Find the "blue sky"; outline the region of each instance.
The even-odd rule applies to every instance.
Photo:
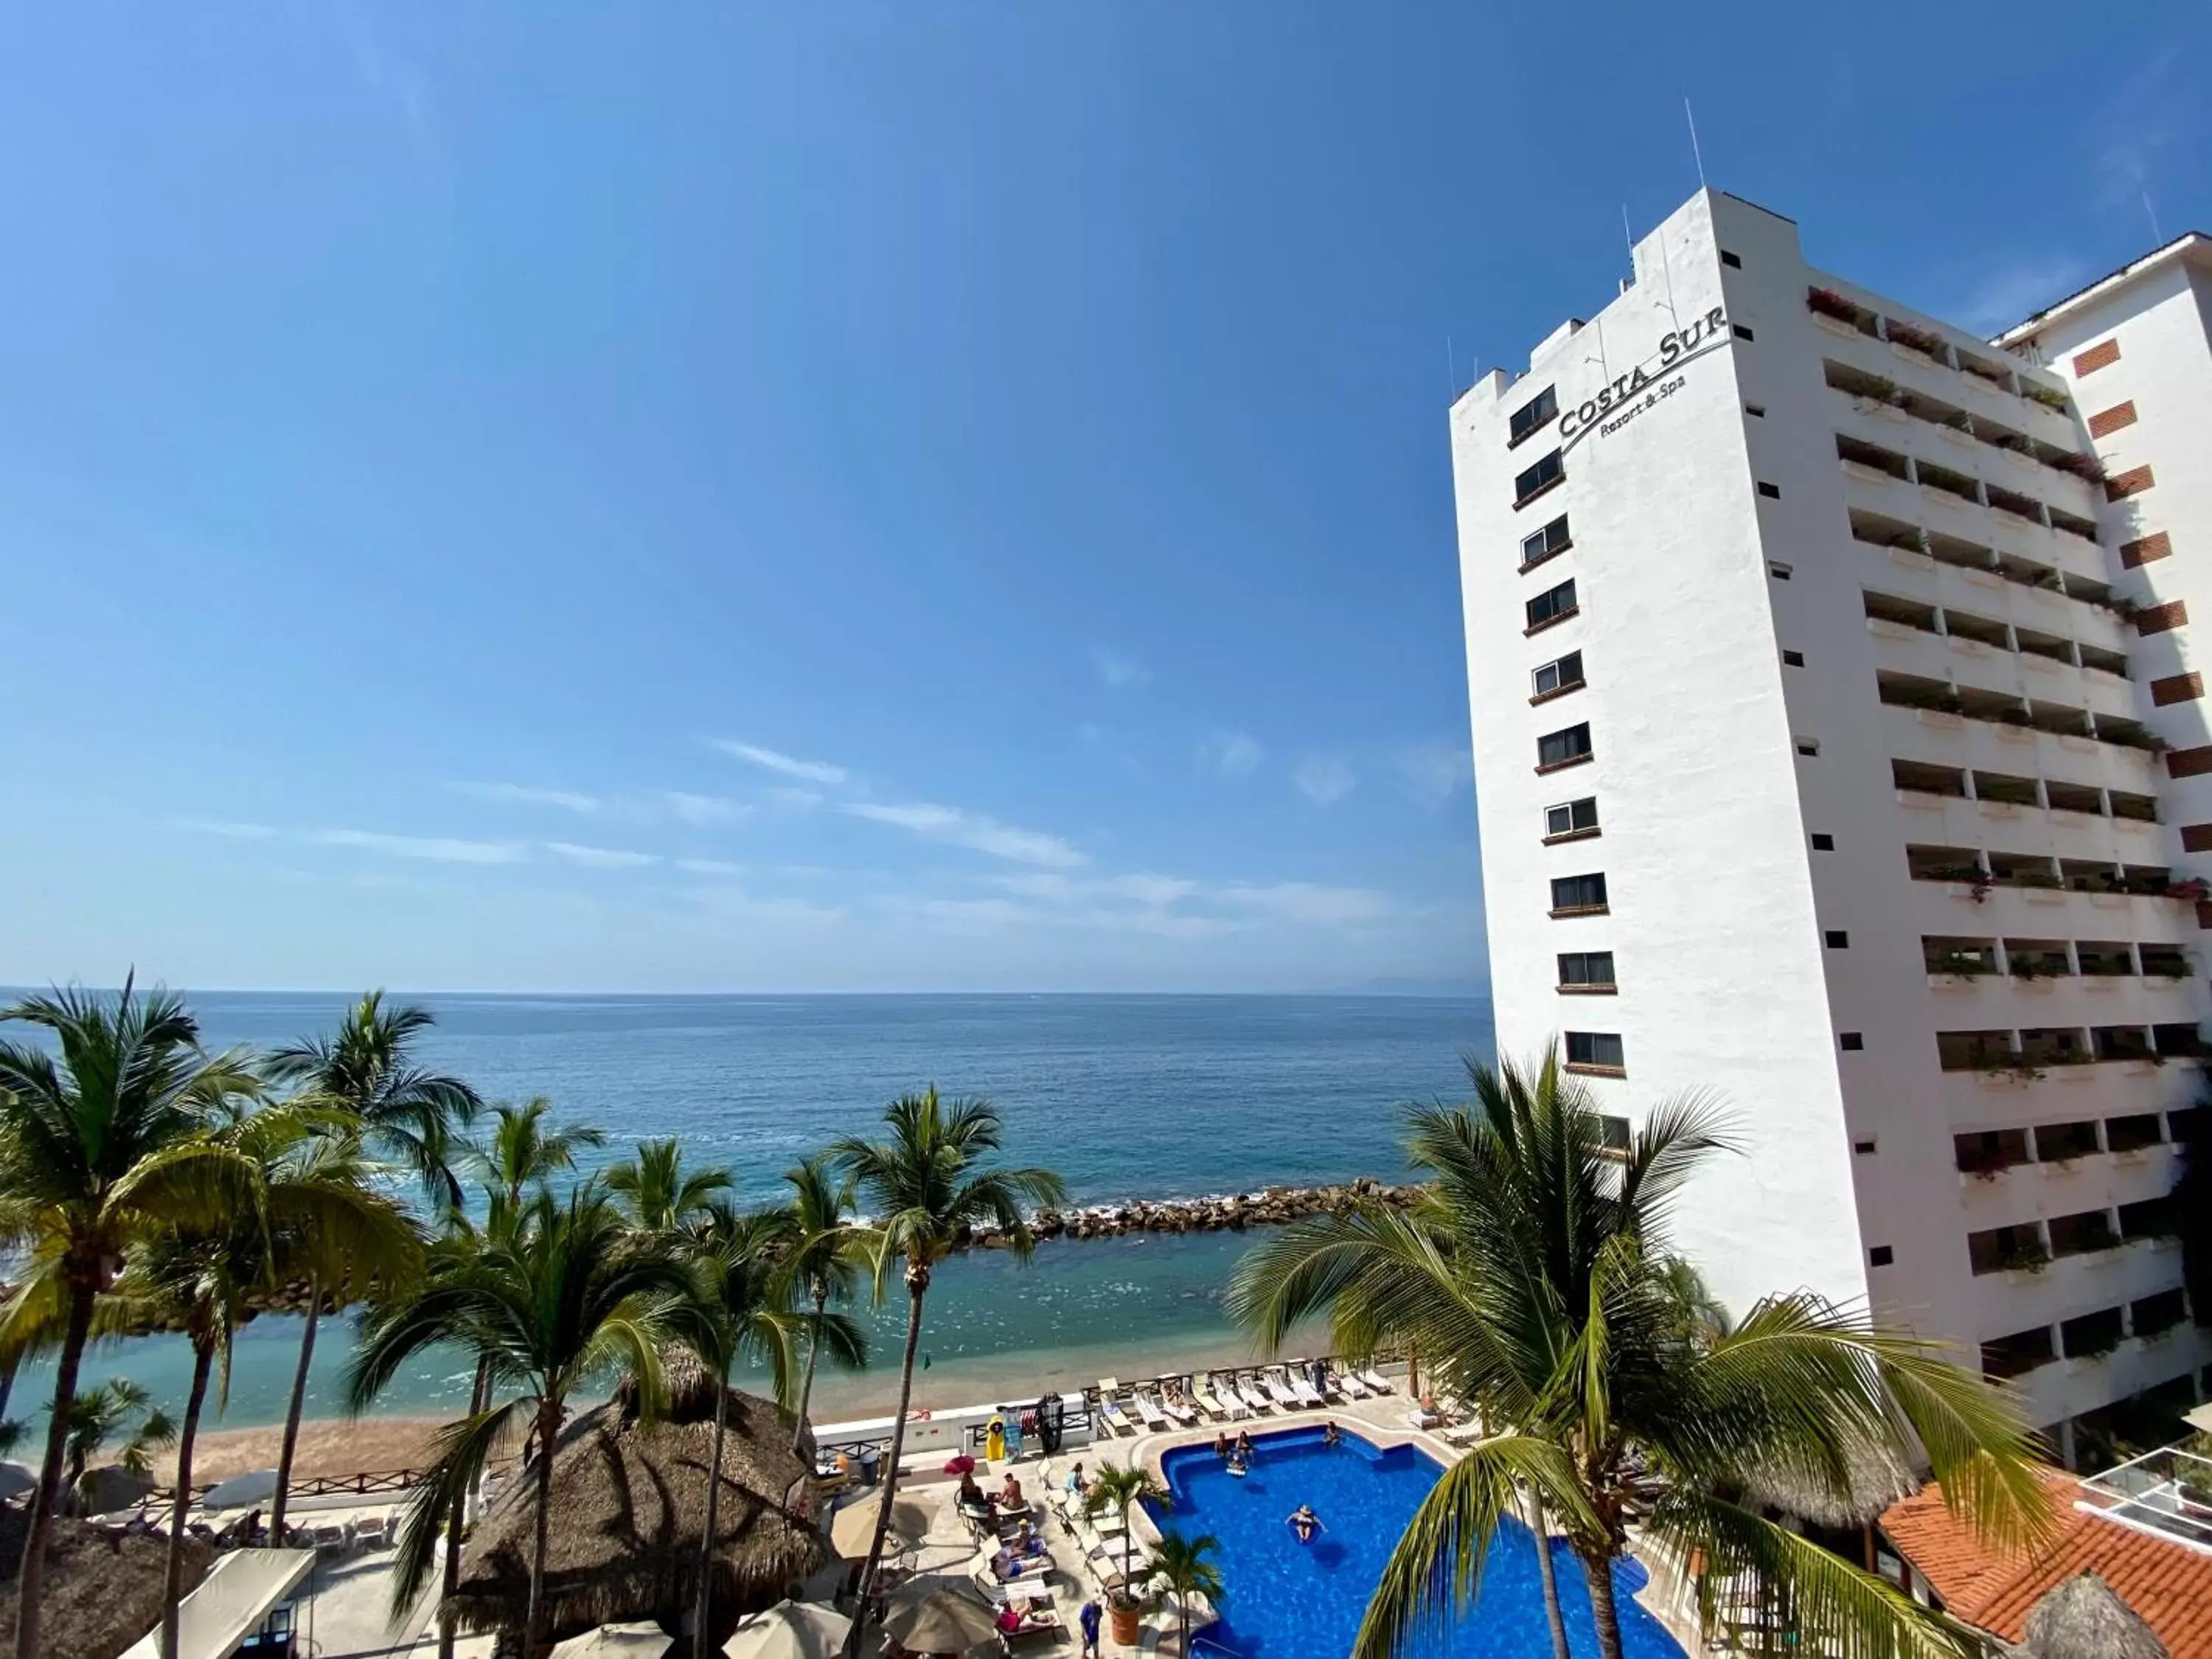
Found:
[[[1444,416],[1451,387],[1604,300],[1622,263],[1621,210],[1639,233],[1695,187],[1680,100],[1692,96],[1711,181],[1799,218],[1812,258],[1969,325],[1999,325],[2173,233],[2210,222],[2204,8],[2038,6],[1644,8],[1206,4],[504,7],[326,2],[203,8],[57,4],[15,13],[0,64],[0,544],[8,595],[0,616],[0,981],[155,975],[183,986],[556,989],[1304,988],[1480,974],[1483,956]]]

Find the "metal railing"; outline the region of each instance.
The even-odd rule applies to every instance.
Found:
[[[2117,1522],[2136,1526],[2203,1549],[2212,1549],[2212,1460],[2172,1445],[2142,1455],[2081,1481],[2081,1504]]]

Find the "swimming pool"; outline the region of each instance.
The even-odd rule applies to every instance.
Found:
[[[1349,1431],[1330,1449],[1317,1426],[1255,1437],[1252,1473],[1242,1479],[1228,1474],[1209,1444],[1170,1450],[1162,1461],[1174,1511],[1157,1516],[1164,1529],[1214,1535],[1224,1589],[1220,1621],[1206,1632],[1209,1641],[1244,1659],[1302,1659],[1348,1654],[1371,1592],[1402,1529],[1442,1473],[1437,1462],[1410,1446],[1383,1452]],[[1480,1600],[1456,1627],[1419,1649],[1422,1659],[1551,1659],[1534,1540],[1526,1528],[1510,1522],[1495,1541],[1485,1568]],[[1681,1659],[1681,1648],[1631,1596],[1645,1581],[1641,1566],[1625,1561],[1614,1568],[1624,1646],[1629,1659]],[[1581,1565],[1556,1540],[1554,1559],[1571,1651],[1580,1659],[1595,1659],[1595,1639]],[[1326,1528],[1310,1546],[1298,1543],[1285,1519],[1301,1503],[1312,1505]]]

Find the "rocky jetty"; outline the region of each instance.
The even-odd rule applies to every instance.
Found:
[[[1279,1224],[1319,1214],[1344,1212],[1361,1203],[1378,1202],[1402,1208],[1412,1204],[1422,1188],[1416,1184],[1390,1185],[1364,1176],[1348,1183],[1304,1187],[1273,1186],[1258,1192],[1091,1206],[1066,1210],[1042,1209],[1031,1218],[1031,1231],[1036,1240],[1103,1238],[1136,1233],[1182,1233],[1244,1231],[1250,1227]],[[977,1229],[960,1242],[960,1248],[1005,1248],[1007,1241],[997,1229]]]

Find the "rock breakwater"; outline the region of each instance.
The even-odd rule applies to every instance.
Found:
[[[1365,1176],[1348,1182],[1315,1186],[1272,1186],[1257,1192],[1097,1205],[1060,1210],[1042,1209],[1031,1218],[1031,1232],[1037,1240],[1104,1238],[1130,1234],[1241,1231],[1251,1227],[1279,1224],[1316,1215],[1344,1212],[1362,1203],[1379,1202],[1398,1207],[1410,1206],[1422,1189],[1418,1184],[1391,1185]],[[999,1230],[981,1227],[959,1241],[958,1248],[1006,1248],[1009,1241]]]

